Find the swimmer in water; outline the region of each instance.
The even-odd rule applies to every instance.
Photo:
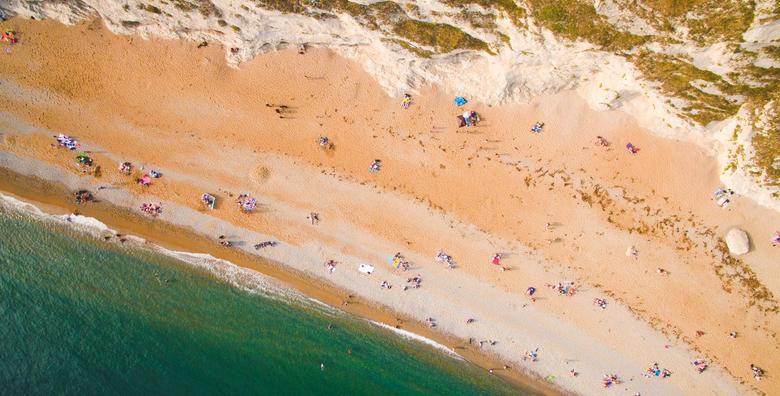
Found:
[[[320,366],[321,370],[324,371],[324,363],[321,363]]]

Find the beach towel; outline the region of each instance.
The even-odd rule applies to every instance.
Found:
[[[457,96],[456,98],[455,96],[454,103],[458,106],[462,106],[469,102],[463,97],[459,96]]]
[[[374,267],[370,265],[366,264],[360,264],[358,269],[359,271],[368,275],[369,275],[374,271]]]

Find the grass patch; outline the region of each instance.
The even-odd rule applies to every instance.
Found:
[[[582,39],[598,46],[606,50],[627,50],[647,42],[647,37],[620,31],[613,26],[602,16],[597,13],[592,5],[578,0],[530,0],[532,7],[532,14],[539,24],[567,39],[573,40]]]
[[[212,14],[218,18],[220,18],[223,16],[221,11],[209,0],[196,0],[198,12],[205,18],[209,18]]]
[[[390,40],[399,45],[403,48],[411,52],[420,57],[425,58],[430,58],[434,53],[434,52],[427,50],[419,48],[415,46],[404,40]]]
[[[651,53],[644,51],[631,58],[634,64],[643,74],[646,79],[659,83],[661,91],[670,96],[683,99],[688,103],[682,110],[684,115],[701,125],[705,125],[712,121],[719,121],[736,114],[741,104],[731,102],[721,95],[705,92],[692,84],[697,81],[703,81],[709,83],[724,93],[730,93],[734,91],[734,87],[729,84],[716,74],[708,71],[699,69],[685,61],[667,55]]]
[[[314,16],[326,11],[345,13],[350,15],[366,28],[373,30],[380,30],[394,34],[403,39],[395,41],[405,48],[415,53],[428,53],[414,46],[416,45],[434,48],[436,53],[445,53],[460,49],[483,51],[492,53],[487,43],[471,36],[456,27],[446,24],[427,22],[414,19],[407,14],[403,7],[393,1],[383,1],[366,5],[346,0],[320,0],[315,3],[309,3],[299,0],[255,0],[255,4],[261,7],[287,13],[294,13]],[[400,42],[406,40],[406,45]]]
[[[707,45],[722,41],[741,42],[743,33],[749,28],[754,18],[755,3],[750,0],[709,0],[694,8],[693,12],[698,18],[685,19],[690,30],[688,35],[701,45]]]
[[[449,6],[465,9],[471,5],[477,5],[487,10],[494,9],[502,13],[508,17],[517,28],[526,28],[525,19],[527,14],[525,9],[517,5],[514,0],[442,0],[443,3]]]
[[[687,27],[689,37],[700,45],[705,46],[721,41],[740,42],[742,34],[748,29],[754,18],[755,5],[753,0],[645,0],[640,3],[633,0],[622,0],[619,5],[629,10],[660,30],[671,32],[680,27]]]
[[[775,60],[780,61],[780,46],[767,46],[761,49],[761,51],[769,57]]]
[[[158,7],[151,5],[139,4],[139,9],[152,13],[157,14],[162,14],[162,12]]]
[[[494,15],[477,12],[462,10],[458,15],[457,13],[456,19],[469,23],[473,28],[486,30],[493,31],[497,28]]]
[[[237,33],[241,31],[240,27],[239,27],[235,25],[231,25],[231,29],[235,32]]]
[[[426,22],[410,19],[396,23],[393,27],[393,32],[403,38],[415,43],[435,48],[438,53],[447,53],[459,49],[468,49],[493,53],[485,42],[471,36],[459,29],[451,25]]]
[[[754,159],[754,164],[763,172],[765,184],[772,186],[780,186],[780,91],[775,91],[772,96],[771,100],[768,104],[769,109],[767,123],[763,133],[758,133],[754,135],[751,142],[755,153]]]
[[[182,11],[189,12],[197,8],[198,7],[194,4],[188,1],[184,0],[173,0],[173,4],[174,8],[175,8]]]
[[[217,22],[217,23],[220,27],[224,27],[227,26],[227,22],[222,19],[219,19]]]
[[[138,21],[132,21],[124,20],[122,21],[121,22],[122,26],[126,28],[134,28],[140,26],[141,23]]]

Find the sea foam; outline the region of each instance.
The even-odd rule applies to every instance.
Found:
[[[377,321],[369,320],[369,322],[377,326],[388,330],[405,338],[420,342],[439,350],[443,351],[452,356],[462,360],[464,359],[452,349],[431,339],[412,332],[397,328]]]

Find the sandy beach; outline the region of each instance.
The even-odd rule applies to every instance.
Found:
[[[115,218],[118,227],[165,244],[164,227],[177,227],[198,236],[197,243],[180,247],[208,253],[292,282],[295,272],[311,277],[303,291],[314,294],[321,284],[331,297],[314,296],[337,306],[339,295],[354,294],[361,302],[354,312],[393,325],[392,312],[405,319],[402,328],[423,332],[426,317],[436,319],[435,333],[462,354],[488,366],[502,362],[518,372],[530,372],[566,392],[601,394],[603,374],[617,374],[622,382],[611,387],[629,394],[771,394],[779,388],[778,304],[780,251],[768,242],[780,221],[780,214],[736,195],[724,210],[710,196],[720,185],[717,161],[694,144],[661,138],[641,129],[628,113],[592,111],[574,91],[539,97],[524,105],[487,106],[473,101],[466,106],[483,117],[476,127],[458,128],[456,116],[464,111],[451,102],[458,93],[431,86],[414,95],[410,109],[401,109],[401,98],[389,97],[360,66],[323,49],[281,51],[260,56],[236,69],[227,67],[221,47],[196,48],[197,43],[112,35],[99,20],[70,27],[51,22],[15,19],[3,23],[22,32],[24,40],[0,57],[0,166],[17,174],[38,177],[72,191],[87,187],[103,202],[137,212],[141,202],[163,202],[163,215],[132,227]],[[84,174],[74,161],[75,152],[56,147],[55,134],[73,135],[101,168],[101,177]],[[752,251],[735,259],[729,255],[721,239],[733,225],[749,232]],[[144,188],[116,169],[123,160],[164,174]],[[250,193],[260,203],[254,214],[241,213],[233,201],[240,193]],[[412,263],[408,272],[393,270],[387,259],[399,251]],[[574,281],[578,292],[568,298],[545,286]],[[654,362],[673,373],[668,379],[643,376]],[[206,191],[218,197],[216,209],[206,210],[198,199]],[[433,259],[440,248],[458,263],[453,270]],[[290,267],[286,276],[260,263],[260,258]],[[749,364],[761,366],[768,374],[761,381],[753,380]],[[111,225],[114,210],[97,210],[93,216]],[[262,240],[278,240],[280,245],[258,251],[251,247]],[[417,273],[423,278],[420,289],[401,290]],[[704,358],[711,366],[700,375],[690,362]],[[359,263],[369,263],[377,269],[370,277],[357,271]],[[327,135],[335,147],[323,151],[316,140]],[[539,361],[523,360],[525,352],[538,348]],[[218,234],[234,242],[233,249],[217,245]],[[327,258],[339,262],[332,274],[322,267]],[[494,253],[501,253],[504,271],[490,262]],[[383,163],[380,173],[367,171],[375,158]],[[536,121],[546,124],[539,135],[528,131]],[[15,195],[38,196],[14,184]],[[629,142],[641,149],[633,156],[623,148]],[[595,146],[596,135],[606,138],[610,147]],[[608,300],[605,310],[593,304],[595,297]],[[635,259],[624,254],[632,245],[638,251]],[[318,212],[320,221],[314,225],[307,216]],[[527,294],[528,287],[535,287],[534,302]]]

